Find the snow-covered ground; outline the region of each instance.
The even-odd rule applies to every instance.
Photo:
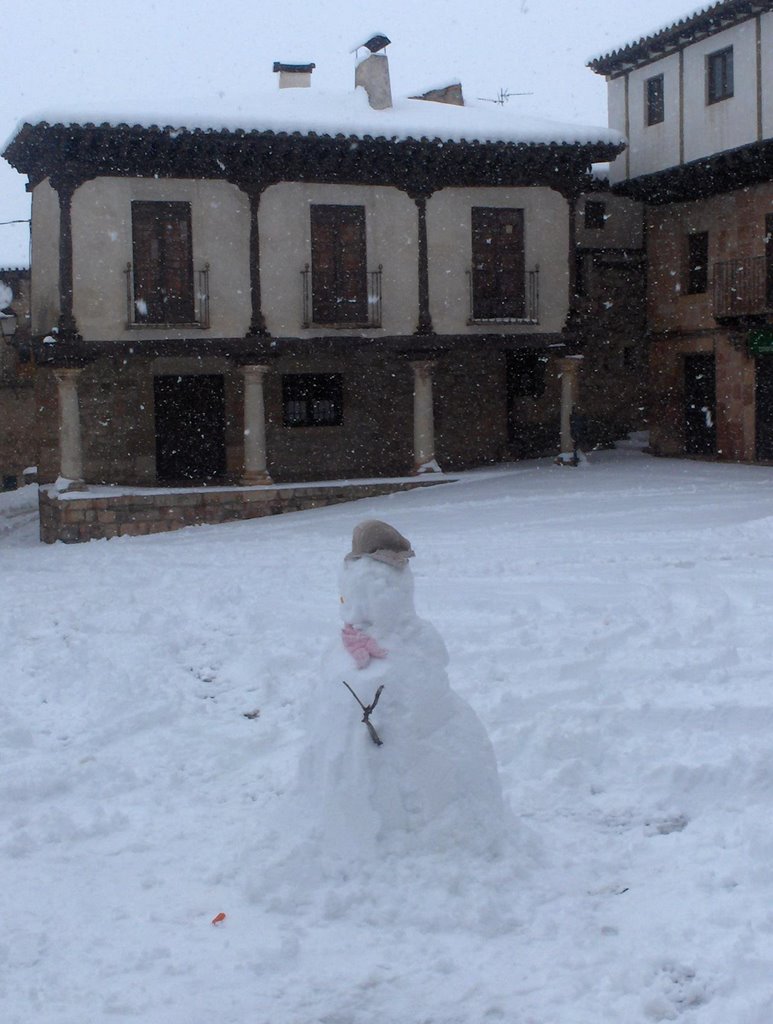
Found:
[[[36,543],[32,488],[0,497],[0,605],[3,627],[0,745],[2,925],[0,936],[0,1019],[6,1024],[70,1024],[135,1019],[146,1024],[612,1024],[678,1020],[688,1024],[770,1024],[773,1016],[773,469],[655,460],[630,449],[593,455],[589,466],[572,471],[541,461],[463,475],[458,483],[329,509],[143,538],[50,547]],[[394,524],[414,544],[417,611],[436,625],[450,650],[450,683],[476,710],[494,743],[505,797],[513,810],[513,841],[502,856],[406,854],[348,868],[317,863],[292,787],[304,753],[315,740],[311,699],[323,654],[340,631],[337,574],[356,522],[375,515]]]

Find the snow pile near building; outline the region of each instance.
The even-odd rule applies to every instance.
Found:
[[[13,543],[17,538],[21,526],[37,528],[38,489],[36,485],[28,485],[11,491],[0,494],[0,536],[9,535],[8,542]]]
[[[3,685],[0,689],[0,872],[4,885],[0,964],[0,1018],[7,1024],[82,1024],[83,1020],[137,1019],[149,1024],[308,1022],[470,1024],[483,1022],[769,1024],[773,998],[773,796],[770,620],[773,616],[773,476],[768,468],[655,460],[629,449],[594,455],[583,473],[540,462],[464,475],[459,484],[269,519],[80,545],[39,546],[33,520],[21,518],[0,540]],[[454,690],[486,729],[498,763],[510,847],[465,851],[443,839],[439,852],[377,842],[374,856],[329,853],[315,834],[324,810],[309,797],[293,831],[280,826],[306,759],[338,742],[318,693],[336,670],[325,651],[340,637],[338,570],[354,526],[365,518],[385,519],[412,541],[417,617],[431,621],[447,647],[416,665],[441,707]],[[363,753],[385,754],[390,733],[386,685],[373,717],[385,747],[373,746],[352,697],[337,683]],[[348,667],[348,680],[364,699],[390,658],[375,658],[373,671]],[[360,783],[346,776],[355,800],[343,827],[351,835],[362,808]],[[426,729],[432,716],[416,705],[416,728]],[[479,746],[473,765],[491,765]],[[0,509],[20,498],[0,494]]]

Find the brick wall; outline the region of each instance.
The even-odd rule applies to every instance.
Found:
[[[269,488],[179,491],[151,494],[138,493],[109,497],[93,497],[87,492],[60,496],[42,487],[39,495],[41,540],[49,544],[59,540],[69,543],[123,536],[135,536],[170,531],[189,526],[243,520],[336,504],[446,482],[442,480],[423,479],[414,481],[354,484],[331,487],[300,486],[291,488]]]

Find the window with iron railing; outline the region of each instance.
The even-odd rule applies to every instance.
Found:
[[[770,261],[767,256],[759,256],[727,260],[714,263],[712,268],[713,284],[713,304],[714,316],[718,318],[761,315],[773,309],[773,274]]]
[[[469,310],[468,325],[489,324],[538,324],[540,315],[539,274],[539,266],[525,272],[522,287],[522,295],[517,302],[492,305],[487,301],[482,303],[479,293],[476,297],[476,282],[480,282],[480,269],[474,265],[467,271],[469,295]]]
[[[336,309],[325,314],[314,304],[313,279],[313,270],[307,263],[301,272],[302,310],[302,327],[307,329],[315,326],[366,329],[382,327],[382,280],[383,268],[380,264],[376,270],[366,271],[366,300],[364,304],[357,306],[362,318],[354,319],[345,317],[346,307],[339,304]],[[335,319],[327,319],[328,315],[338,317]],[[321,315],[325,319],[318,319]]]
[[[324,373],[322,374],[286,374],[282,376],[283,424],[288,427],[305,427],[336,426],[343,422],[343,379],[340,373]]]
[[[688,234],[686,241],[686,250],[687,261],[685,269],[685,292],[690,295],[706,293],[708,289],[708,278],[709,272],[708,253],[709,241],[708,232],[702,231]]]
[[[127,327],[195,327],[203,330],[210,326],[210,299],[209,280],[210,268],[208,262],[194,273],[195,285],[192,298],[192,306],[187,306],[182,314],[163,307],[161,314],[148,303],[141,292],[137,291],[135,265],[128,263],[124,271],[126,278]],[[165,314],[167,319],[156,318]]]

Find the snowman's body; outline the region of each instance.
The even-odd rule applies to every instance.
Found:
[[[471,707],[450,688],[446,670],[449,655],[437,629],[416,615],[413,602],[413,579],[409,565],[397,567],[369,557],[345,561],[340,583],[342,619],[346,633],[359,639],[359,650],[370,649],[371,656],[353,655],[339,638],[324,659],[319,685],[311,703],[310,743],[302,781],[319,821],[323,843],[327,851],[349,857],[391,851],[426,850],[441,852],[455,848],[489,852],[499,844],[504,828],[505,814],[494,754],[484,728]],[[347,682],[365,705],[371,704],[380,685],[384,689],[370,719],[383,744],[376,745],[362,721],[363,711],[343,682]]]

